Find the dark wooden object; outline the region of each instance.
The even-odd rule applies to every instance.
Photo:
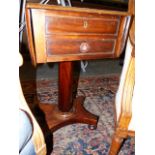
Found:
[[[86,111],[82,106],[84,99],[83,97],[78,97],[75,101],[72,94],[73,90],[72,86],[73,82],[73,68],[72,61],[79,60],[97,59],[110,58],[114,58],[119,57],[123,50],[126,42],[131,17],[129,13],[125,12],[111,11],[88,9],[73,8],[57,6],[53,6],[36,4],[28,3],[26,7],[26,21],[28,38],[29,42],[30,53],[34,66],[38,63],[59,62],[59,100],[58,107],[53,106],[49,105],[40,105],[43,111],[46,111],[46,115],[48,122],[49,128],[54,131],[59,128],[67,124],[74,123],[85,123],[96,126],[98,117],[91,114]]]
[[[58,6],[44,5],[28,3],[26,7],[26,14],[28,37],[31,57],[34,64],[39,63],[67,61],[94,59],[113,58],[119,57],[122,52],[124,48],[128,33],[129,26],[131,17],[129,13],[125,12],[113,11],[108,11],[91,9],[87,9],[64,7]]]
[[[71,110],[72,108],[73,99],[72,94],[73,96],[72,92],[73,88],[72,89],[73,83],[73,67],[72,62],[61,62],[59,65],[59,101],[58,106],[60,110],[60,111],[65,112],[67,112]]]
[[[56,104],[51,106],[50,104],[41,104],[39,105],[41,109],[45,112],[47,122],[49,127],[50,127],[51,131],[54,131],[66,125],[72,124],[75,123],[84,123],[92,125],[96,128],[98,119],[98,117],[92,114],[85,110],[84,106],[83,108],[83,103],[85,98],[83,96],[79,96],[81,97],[77,97],[74,101],[73,108],[71,111],[65,112],[60,111]]]

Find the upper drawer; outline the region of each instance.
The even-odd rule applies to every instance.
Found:
[[[119,17],[115,16],[112,18],[106,16],[106,18],[99,18],[93,17],[95,18],[81,17],[81,18],[79,17],[55,15],[53,16],[46,16],[45,20],[46,26],[46,34],[59,33],[95,33],[100,34],[98,33],[107,34],[117,34],[119,23]]]

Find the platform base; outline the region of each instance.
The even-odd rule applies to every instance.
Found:
[[[74,102],[73,107],[71,112],[62,112],[58,109],[57,105],[43,104],[40,103],[39,105],[40,109],[44,112],[45,116],[49,129],[53,132],[60,128],[70,124],[79,123],[83,123],[91,125],[93,125],[95,129],[97,126],[98,117],[93,114],[92,114],[86,110],[83,106],[83,104],[85,97],[81,96],[77,98],[76,98]]]

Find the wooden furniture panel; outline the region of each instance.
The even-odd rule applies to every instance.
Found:
[[[32,21],[34,26],[33,28],[34,42],[36,57],[38,63],[41,62],[46,62],[46,44],[45,31],[44,33],[45,27],[45,15],[44,13],[37,10],[32,10],[32,17],[33,21]]]
[[[110,18],[110,15],[107,19],[103,17],[102,18],[92,17],[78,17],[70,16],[66,15],[62,16],[58,14],[57,15],[53,14],[55,15],[48,16],[47,15],[45,20],[46,22],[46,34],[59,33],[92,33],[101,34],[99,33],[108,34],[117,34],[117,28],[119,25],[119,16],[113,16],[117,18],[116,19]]]
[[[112,53],[114,48],[115,42],[115,40],[113,39],[105,39],[101,40],[100,38],[96,39],[91,38],[91,39],[86,38],[88,37],[82,38],[78,37],[78,39],[74,38],[63,38],[62,36],[58,37],[52,36],[51,38],[46,40],[47,54],[48,57],[56,54],[57,55],[70,54],[76,54],[76,55],[80,54],[93,53],[93,52],[97,54],[98,53]]]
[[[27,22],[30,23],[33,28],[32,32],[28,36],[29,40],[33,40],[33,45],[30,49],[31,56],[34,63],[41,63],[61,61],[71,61],[85,59],[83,60],[93,59],[114,58],[119,57],[123,50],[125,45],[129,26],[131,17],[129,13],[127,13],[116,11],[111,11],[88,9],[72,8],[66,7],[54,6],[34,4],[29,3],[26,10],[27,12]]]

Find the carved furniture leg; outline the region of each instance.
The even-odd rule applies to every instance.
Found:
[[[66,125],[76,123],[85,123],[91,125],[93,125],[95,128],[97,125],[98,117],[92,114],[85,110],[84,106],[83,108],[84,97],[83,96],[77,97],[75,100],[73,97],[73,63],[71,62],[60,62],[59,65],[59,88],[58,105],[42,104],[39,105],[42,110],[44,111],[47,123],[52,132]]]

